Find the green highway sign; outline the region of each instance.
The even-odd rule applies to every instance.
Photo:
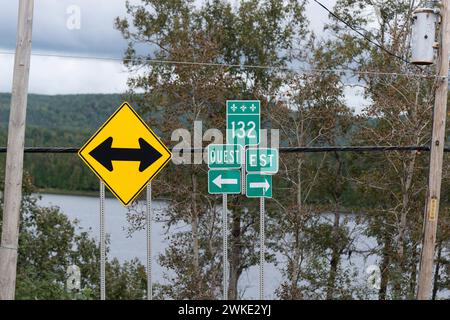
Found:
[[[246,179],[246,196],[249,198],[255,198],[259,197],[272,198],[272,176],[268,175],[254,174],[247,174]]]
[[[208,165],[210,169],[240,169],[244,158],[244,150],[242,146],[238,145],[226,145],[212,144],[208,146]]]
[[[241,194],[241,170],[208,170],[208,192],[211,194]]]
[[[260,101],[256,100],[229,100],[227,103],[226,117],[227,127],[226,138],[228,144],[241,145],[241,146],[254,145],[258,145],[260,142]]]
[[[252,173],[257,173],[275,174],[278,172],[279,164],[279,155],[277,149],[269,148],[249,148],[246,152],[246,166],[247,172]]]

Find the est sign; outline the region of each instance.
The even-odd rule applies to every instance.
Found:
[[[256,100],[229,100],[227,103],[226,115],[227,129],[226,136],[228,144],[232,144],[244,146],[257,145],[260,143],[260,101]]]
[[[240,169],[244,158],[244,150],[242,146],[238,145],[216,145],[212,144],[208,146],[208,165],[210,169],[226,169],[224,168],[233,169]]]
[[[252,173],[258,173],[277,174],[279,165],[278,160],[279,157],[277,149],[269,148],[248,148],[246,155],[246,166],[247,172]]]
[[[171,153],[167,148],[126,101],[118,109],[87,142],[80,150],[78,154],[82,159],[98,177],[125,206],[129,205],[168,162],[171,158]]]

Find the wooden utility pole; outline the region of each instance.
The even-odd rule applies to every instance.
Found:
[[[0,300],[11,300],[15,298],[16,273],[18,250],[19,227],[22,191],[23,164],[25,129],[26,113],[30,65],[32,30],[34,0],[20,0],[19,5],[17,36],[11,101],[5,174],[4,204],[2,232],[0,250]]]
[[[417,299],[422,300],[427,300],[431,298],[432,281],[435,250],[436,236],[440,199],[445,136],[446,117],[448,86],[449,58],[450,32],[450,26],[449,22],[450,14],[450,0],[442,0],[440,11],[441,15],[439,52],[437,69],[438,79],[435,95],[435,102],[433,120],[433,127],[430,160],[429,183],[424,216],[424,225],[423,242],[420,266],[418,286]]]

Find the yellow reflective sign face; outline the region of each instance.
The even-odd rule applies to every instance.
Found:
[[[172,156],[169,150],[139,116],[126,101],[118,109],[99,129],[78,152],[80,157],[105,184],[110,190],[125,206],[129,205],[168,162]]]

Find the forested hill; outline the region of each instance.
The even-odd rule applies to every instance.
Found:
[[[27,126],[31,127],[52,128],[50,129],[88,130],[97,129],[111,114],[118,106],[121,102],[121,96],[116,94],[59,95],[52,96],[31,94],[28,98],[27,121]],[[10,102],[11,94],[0,93],[0,122],[3,128],[8,123]]]
[[[26,138],[25,145],[29,147],[81,147],[117,108],[125,98],[118,94],[90,94],[68,95],[56,95],[52,96],[30,94],[28,100]],[[83,164],[76,154],[25,154],[25,169],[31,176],[35,185],[41,189],[57,191],[72,191],[89,192],[98,190],[98,181],[94,174]],[[9,116],[11,94],[0,93],[0,146],[6,146],[7,140],[7,127]],[[0,153],[0,171],[3,171],[5,155]],[[342,144],[349,144],[344,136],[336,140]]]
[[[28,101],[26,137],[25,146],[79,147],[82,145],[115,110],[123,100],[120,94],[98,94],[56,95],[52,96],[29,94]],[[90,191],[98,189],[98,182],[95,177],[81,162],[76,155],[57,155],[27,154],[25,158],[25,168],[31,175],[37,187],[46,189]],[[6,146],[7,139],[7,126],[9,117],[10,101],[11,95],[6,93],[0,93],[0,146]],[[3,169],[5,161],[4,153],[2,154],[0,168]]]

